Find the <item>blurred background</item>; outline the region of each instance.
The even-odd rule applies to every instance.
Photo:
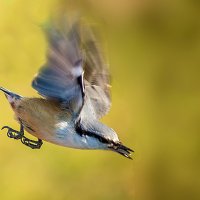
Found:
[[[45,142],[41,150],[33,150],[26,147],[19,142],[7,138],[5,131],[1,131],[0,138],[0,199],[6,200],[15,199],[26,200],[66,200],[92,199],[127,200],[179,200],[188,199],[193,200],[200,199],[200,86],[200,2],[196,0],[105,0],[98,1],[92,0],[36,0],[32,1],[22,0],[0,0],[0,85],[25,96],[33,96],[37,95],[30,85],[32,78],[39,68],[45,61],[45,52],[47,45],[40,27],[50,16],[62,12],[78,12],[83,16],[97,25],[104,39],[105,53],[110,65],[110,70],[112,74],[112,108],[110,112],[102,121],[114,128],[123,142],[135,150],[132,161],[111,152],[97,151],[83,151],[60,147]],[[0,97],[0,126],[8,125],[18,130],[19,125],[13,120],[13,113],[3,93]]]

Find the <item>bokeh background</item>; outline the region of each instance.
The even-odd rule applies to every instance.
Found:
[[[78,12],[83,16],[97,25],[104,38],[106,56],[109,61],[112,74],[112,96],[113,102],[111,111],[102,121],[115,129],[123,142],[134,149],[133,162],[111,152],[97,151],[84,151],[69,149],[46,143],[41,150],[33,150],[26,147],[19,142],[7,138],[5,131],[1,131],[0,140],[0,199],[6,200],[15,199],[26,200],[67,200],[91,199],[128,200],[180,200],[188,199],[193,200],[200,199],[200,72],[200,2],[196,0],[97,0],[68,1],[60,0],[0,0],[0,85],[25,96],[33,96],[37,95],[30,85],[32,78],[39,68],[45,61],[45,52],[47,45],[40,27],[51,15],[62,12]],[[0,126],[7,125],[17,129],[19,125],[14,121],[12,112],[3,94],[0,97]]]

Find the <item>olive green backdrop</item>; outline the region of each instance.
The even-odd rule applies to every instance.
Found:
[[[83,151],[60,147],[45,142],[41,150],[33,150],[26,147],[19,142],[7,138],[5,131],[1,131],[0,138],[0,199],[5,200],[13,199],[18,200],[64,200],[68,199],[73,200],[103,199],[114,200],[169,200],[200,199],[200,100],[200,2],[193,0],[162,0],[95,0],[70,1],[48,0],[0,0],[0,85],[25,96],[33,96],[37,95],[30,85],[32,78],[39,68],[45,61],[45,50],[47,45],[40,27],[50,16],[63,12],[78,12],[92,22],[97,24],[102,35],[106,57],[109,61],[112,74],[112,107],[110,112],[102,121],[115,129],[123,142],[135,150],[132,161],[111,152],[99,151]],[[12,111],[3,94],[0,97],[0,126],[8,125],[18,130],[19,125],[14,121]]]

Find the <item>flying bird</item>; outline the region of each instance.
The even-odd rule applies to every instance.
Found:
[[[105,125],[98,120],[109,111],[111,105],[110,92],[110,76],[107,65],[102,55],[101,49],[91,28],[77,20],[72,23],[66,20],[60,20],[59,23],[51,23],[47,26],[44,29],[48,45],[46,56],[46,63],[41,68],[39,72],[34,78],[32,82],[32,87],[42,96],[39,98],[31,98],[20,96],[0,86],[0,90],[3,91],[15,114],[16,119],[20,125],[20,130],[15,130],[8,126],[5,126],[1,129],[7,129],[7,136],[20,141],[27,146],[33,149],[38,149],[43,145],[43,140],[55,144],[68,147],[82,149],[94,149],[111,150],[131,159],[131,153],[133,150],[123,145],[120,141],[115,131],[111,128]],[[39,140],[33,140],[26,137],[24,133],[25,129],[29,133]]]

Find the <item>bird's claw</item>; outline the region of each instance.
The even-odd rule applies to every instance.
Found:
[[[38,141],[35,141],[28,138],[24,136],[24,132],[22,127],[20,130],[21,131],[17,131],[13,129],[8,126],[3,126],[1,130],[6,129],[8,129],[7,134],[8,137],[11,138],[18,140],[20,139],[23,144],[33,149],[40,149],[43,143],[41,139],[38,139]]]
[[[38,141],[36,141],[29,139],[24,136],[21,138],[21,142],[25,145],[33,149],[40,149],[43,143],[41,139],[38,139]]]
[[[7,134],[8,137],[11,138],[16,139],[17,140],[22,138],[23,137],[23,133],[22,133],[11,128],[7,126],[3,126],[1,130],[8,128],[6,129],[8,129]]]

